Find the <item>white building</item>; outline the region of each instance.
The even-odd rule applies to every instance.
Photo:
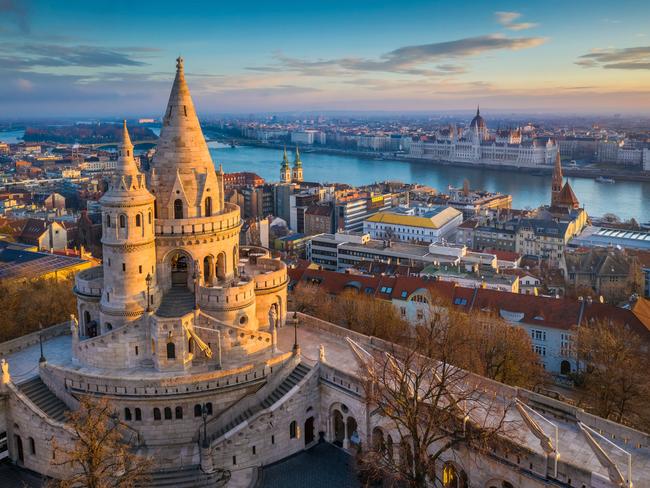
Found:
[[[387,211],[379,212],[365,219],[363,223],[363,232],[369,234],[374,239],[384,239],[433,243],[450,236],[463,221],[463,213],[452,207],[441,207],[427,208],[422,214],[415,209],[398,209],[394,211]]]

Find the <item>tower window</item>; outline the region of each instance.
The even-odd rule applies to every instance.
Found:
[[[132,417],[131,412],[129,408],[125,408],[124,413],[125,422],[126,421],[131,421],[132,419]]]
[[[182,419],[183,417],[183,411],[182,407],[178,406],[175,409],[175,418],[178,419]]]
[[[140,227],[141,225],[141,215],[139,214],[137,214],[135,219],[135,223],[136,227]]]
[[[171,420],[172,418],[172,411],[170,407],[166,407],[165,406],[164,411],[165,420]]]
[[[142,274],[142,265],[139,265],[139,273]]]
[[[168,342],[167,345],[167,359],[175,359],[175,344],[172,342]]]
[[[161,420],[161,412],[159,408],[154,408],[153,411],[154,420]]]
[[[111,227],[111,219],[110,215],[107,214],[106,217],[106,227],[109,228]]]
[[[135,419],[136,421],[140,421],[142,420],[142,416],[141,409],[139,408],[135,408]]]
[[[151,224],[152,222],[152,215],[150,210],[148,213],[148,223]]]
[[[205,209],[205,216],[211,216],[212,214],[212,201],[211,197],[207,197],[205,200],[205,205],[204,203]]]
[[[126,216],[122,214],[122,215],[119,216],[119,224],[120,228],[125,228],[126,226]]]
[[[182,219],[183,217],[183,203],[181,199],[176,199],[174,202],[174,218],[177,219]]]
[[[126,268],[125,263],[122,263],[122,269],[124,273],[126,270]]]

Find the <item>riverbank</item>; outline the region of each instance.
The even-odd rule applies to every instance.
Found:
[[[553,166],[543,167],[523,167],[501,164],[458,162],[440,161],[422,158],[416,158],[397,153],[388,154],[320,147],[301,148],[303,154],[315,153],[339,156],[345,156],[376,161],[391,160],[415,163],[427,163],[443,167],[452,167],[482,169],[502,170],[513,173],[523,173],[533,175],[550,175],[553,170]],[[578,178],[595,179],[601,177],[624,181],[637,181],[650,182],[650,172],[641,172],[627,171],[616,167],[598,168],[580,168],[564,166],[563,171],[564,175]],[[271,149],[284,149],[285,145],[251,140],[218,137],[212,140],[226,144],[234,143],[241,146],[259,147]]]

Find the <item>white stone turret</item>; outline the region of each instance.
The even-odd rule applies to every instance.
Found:
[[[104,271],[104,278],[100,309],[100,332],[104,333],[139,318],[147,307],[147,275],[153,277],[149,296],[156,297],[155,277],[154,208],[154,197],[146,188],[144,175],[139,171],[133,156],[133,147],[124,121],[121,141],[118,147],[118,159],[115,172],[110,181],[108,190],[100,200],[102,208],[102,236]]]

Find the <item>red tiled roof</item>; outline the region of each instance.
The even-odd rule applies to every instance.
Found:
[[[498,260],[515,262],[522,257],[517,253],[512,251],[504,251],[492,249],[487,249],[482,252],[496,255]]]

